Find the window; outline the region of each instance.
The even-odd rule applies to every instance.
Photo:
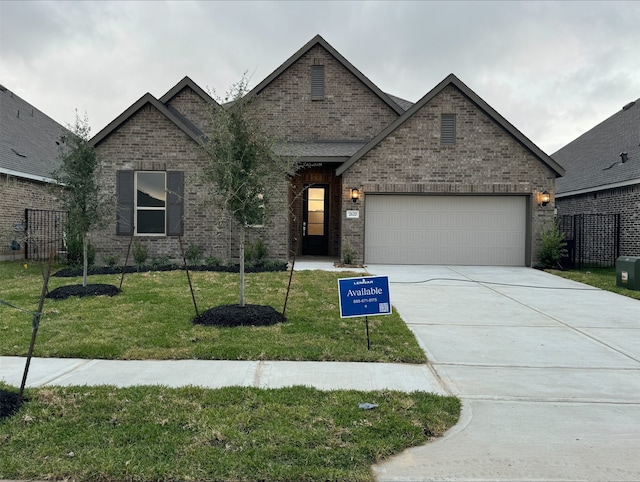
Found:
[[[166,172],[136,172],[135,179],[136,188],[135,193],[135,234],[165,234],[166,204]]]
[[[441,114],[441,144],[446,144],[451,145],[456,143],[456,119],[455,114]]]
[[[129,236],[133,235],[174,236],[183,234],[183,172],[177,171],[143,171],[123,170],[117,172],[117,195],[116,234]]]
[[[323,100],[325,93],[325,74],[324,65],[311,65],[311,100]]]

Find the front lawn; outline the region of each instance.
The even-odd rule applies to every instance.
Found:
[[[586,269],[565,271],[555,270],[546,270],[549,272],[558,276],[576,281],[605,290],[617,293],[635,299],[640,300],[640,291],[636,291],[621,287],[616,286],[616,267],[610,268],[590,268]]]
[[[355,274],[315,271],[295,272],[286,313],[287,323],[264,327],[221,328],[191,324],[195,313],[185,272],[177,271],[126,274],[122,292],[113,298],[108,296],[46,300],[35,349],[34,356],[116,359],[185,359],[357,361],[424,363],[426,359],[415,338],[397,314],[369,318],[371,350],[367,350],[365,320],[360,318],[340,319],[336,279]],[[0,300],[30,312],[36,309],[42,282],[41,268],[36,264],[4,261],[0,266]],[[199,313],[217,305],[238,303],[238,274],[217,272],[191,272]],[[0,303],[0,355],[25,356],[29,347],[32,315]],[[288,272],[247,273],[245,303],[269,305],[278,311],[282,311],[289,276]],[[119,285],[120,279],[117,275],[90,276],[89,282]],[[51,277],[49,290],[67,284],[80,284],[82,279]]]
[[[424,443],[442,434],[458,420],[461,403],[455,398],[423,393],[336,391],[325,392],[305,387],[263,390],[244,387],[218,389],[149,387],[116,388],[107,386],[85,387],[52,387],[26,390],[28,400],[16,415],[0,421],[0,479],[132,481],[372,481],[371,465],[406,448]],[[378,408],[367,411],[358,407],[363,402],[378,404]]]

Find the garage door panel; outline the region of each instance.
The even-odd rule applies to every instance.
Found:
[[[365,260],[369,263],[427,264],[498,265],[521,266],[525,264],[526,220],[526,196],[421,196],[369,195],[366,201],[365,224]]]

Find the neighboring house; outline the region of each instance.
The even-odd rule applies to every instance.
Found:
[[[251,228],[251,240],[263,239],[271,258],[289,259],[291,254],[339,257],[346,249],[353,251],[355,262],[527,266],[535,264],[542,226],[553,220],[553,206],[539,203],[541,192],[554,193],[556,178],[564,173],[562,168],[457,78],[451,74],[415,104],[384,93],[321,37],[317,35],[246,95],[251,98],[255,116],[268,134],[281,141],[275,148],[280,155],[294,157],[305,166],[291,182],[283,180],[276,215],[264,226]],[[118,193],[118,212],[108,228],[97,237],[97,250],[124,256],[132,234],[150,249],[150,256],[178,256],[178,234],[186,245],[196,244],[208,256],[228,261],[237,256],[237,226],[228,218],[205,203],[207,189],[198,178],[197,149],[202,133],[206,131],[207,108],[217,104],[187,76],[159,100],[147,93],[91,140],[102,160],[106,191]]]
[[[62,135],[68,132],[65,128],[5,87],[0,85],[0,260],[25,257],[25,246],[29,247],[28,253],[32,254],[48,251],[53,245],[52,240],[61,240],[62,216],[58,213],[47,214],[59,207],[59,203],[51,193],[52,173],[60,164],[58,160],[58,143]],[[32,223],[32,231],[27,231],[26,216],[27,210],[47,211],[32,214],[38,218],[38,223]]]
[[[551,156],[567,170],[565,176],[557,181],[556,208],[559,217],[578,215],[590,216],[596,220],[600,217],[592,215],[619,215],[619,224],[604,223],[605,217],[591,223],[591,234],[596,237],[600,251],[589,256],[595,261],[602,261],[598,255],[603,255],[602,251],[609,252],[609,261],[617,255],[640,256],[640,100],[626,104],[621,110],[579,137]],[[619,249],[617,253],[608,249],[612,237],[619,231]],[[590,246],[585,246],[584,250],[588,251]]]

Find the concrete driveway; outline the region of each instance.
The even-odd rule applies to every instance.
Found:
[[[461,421],[444,438],[422,447],[411,449],[374,468],[379,481],[387,481],[592,480],[603,481],[640,480],[640,301],[603,291],[528,268],[409,266],[368,266],[369,273],[389,276],[392,301],[427,353],[432,368],[446,389],[464,400]]]

